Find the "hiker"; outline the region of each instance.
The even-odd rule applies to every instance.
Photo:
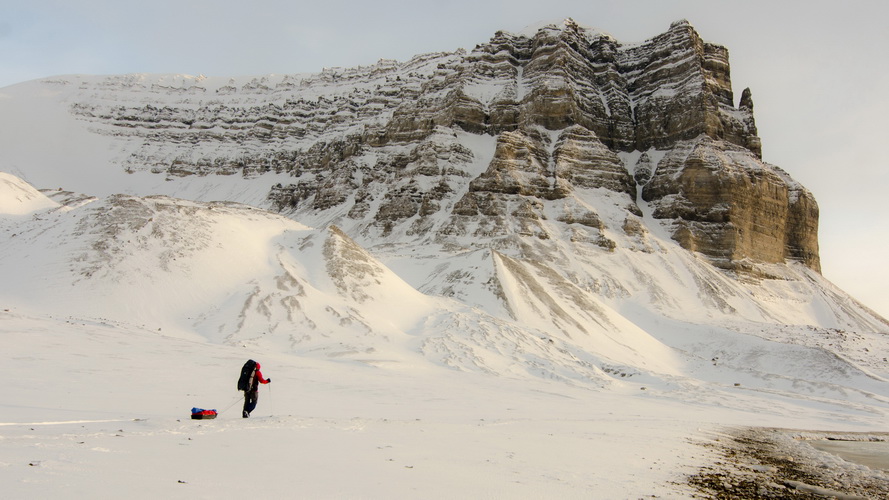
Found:
[[[258,398],[258,386],[260,383],[265,384],[271,383],[271,379],[265,379],[260,370],[261,364],[252,360],[248,360],[242,368],[241,376],[238,383],[238,389],[244,391],[244,403],[242,415],[243,418],[248,418],[250,414],[256,407]]]

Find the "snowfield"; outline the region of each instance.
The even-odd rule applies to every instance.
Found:
[[[259,408],[249,420],[239,418],[240,403],[230,376],[246,353],[242,348],[210,345],[163,337],[153,332],[131,331],[110,324],[55,321],[4,313],[2,324],[5,374],[30,373],[43,382],[23,383],[6,396],[16,404],[4,405],[2,470],[5,494],[12,498],[68,497],[125,495],[140,498],[233,498],[243,496],[322,498],[588,497],[591,491],[610,497],[668,491],[677,468],[690,472],[701,452],[687,438],[696,431],[683,405],[660,403],[644,394],[617,395],[573,388],[562,384],[457,373],[441,368],[376,368],[359,362],[321,361],[272,353],[256,353],[272,383],[261,391]],[[190,421],[187,414],[193,405],[213,406],[224,412],[217,420]],[[32,356],[52,344],[54,356]],[[662,414],[652,419],[653,406]]]
[[[323,498],[686,498],[694,493],[683,479],[714,460],[715,452],[701,445],[719,438],[722,428],[748,424],[863,431],[885,425],[885,410],[874,404],[830,404],[815,395],[798,401],[736,387],[697,392],[697,401],[685,401],[658,387],[628,387],[607,391],[573,386],[557,381],[457,372],[441,367],[390,364],[383,368],[356,361],[326,360],[166,337],[159,333],[108,322],[31,316],[6,310],[0,318],[0,335],[4,357],[1,375],[20,382],[4,388],[0,473],[6,498],[101,497],[124,495],[133,498],[234,498],[243,496]],[[247,355],[260,359],[272,383],[261,390],[259,407],[251,419],[239,419],[240,399],[234,390],[235,375]],[[192,406],[217,409],[223,413],[215,420],[189,420]]]

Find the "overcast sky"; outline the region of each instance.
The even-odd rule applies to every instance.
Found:
[[[404,60],[421,53],[471,48],[488,40],[497,30],[518,31],[531,24],[570,17],[582,25],[597,27],[625,43],[639,42],[666,31],[673,20],[688,19],[706,41],[728,46],[736,101],[744,87],[751,87],[765,161],[778,165],[813,192],[821,208],[820,240],[823,275],[884,316],[889,318],[889,167],[886,156],[889,132],[889,2],[845,0],[823,1],[745,1],[453,0],[445,1],[237,0],[0,0],[0,87],[32,79],[63,74],[176,73],[229,76],[316,72],[324,67],[366,65],[382,58]]]

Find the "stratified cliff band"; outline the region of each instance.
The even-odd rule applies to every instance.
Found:
[[[458,236],[547,239],[547,210],[558,210],[557,222],[582,228],[580,237],[610,252],[617,245],[606,233],[617,230],[632,236],[640,231],[639,217],[655,217],[685,249],[701,253],[719,268],[756,273],[756,263],[779,263],[795,259],[818,272],[818,208],[811,194],[778,168],[762,161],[749,88],[734,105],[727,48],[704,42],[686,21],[675,22],[667,32],[639,44],[624,45],[608,35],[567,21],[526,34],[499,33],[470,52],[422,55],[404,63],[385,61],[371,67],[326,70],[318,75],[267,77],[242,85],[215,85],[197,78],[174,86],[148,85],[137,76],[109,77],[103,85],[103,99],[74,103],[71,111],[92,122],[96,131],[122,138],[120,164],[129,171],[148,170],[165,176],[214,175],[260,176],[265,172],[288,173],[293,181],[270,185],[266,203],[274,209],[331,223],[346,217],[364,232],[445,243]],[[575,195],[580,190],[617,194],[623,215],[613,224]],[[179,95],[176,106],[155,106],[137,97],[156,92]]]

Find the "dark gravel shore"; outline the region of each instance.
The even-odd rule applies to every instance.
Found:
[[[808,443],[812,440],[825,439],[856,441],[889,441],[889,433],[854,433],[807,431],[765,428],[727,429],[711,441],[701,444],[714,450],[718,458],[713,464],[702,468],[688,479],[688,483],[698,492],[694,498],[727,499],[815,499],[835,498],[840,500],[861,499],[889,499],[889,473],[846,461],[833,454],[817,450]]]

